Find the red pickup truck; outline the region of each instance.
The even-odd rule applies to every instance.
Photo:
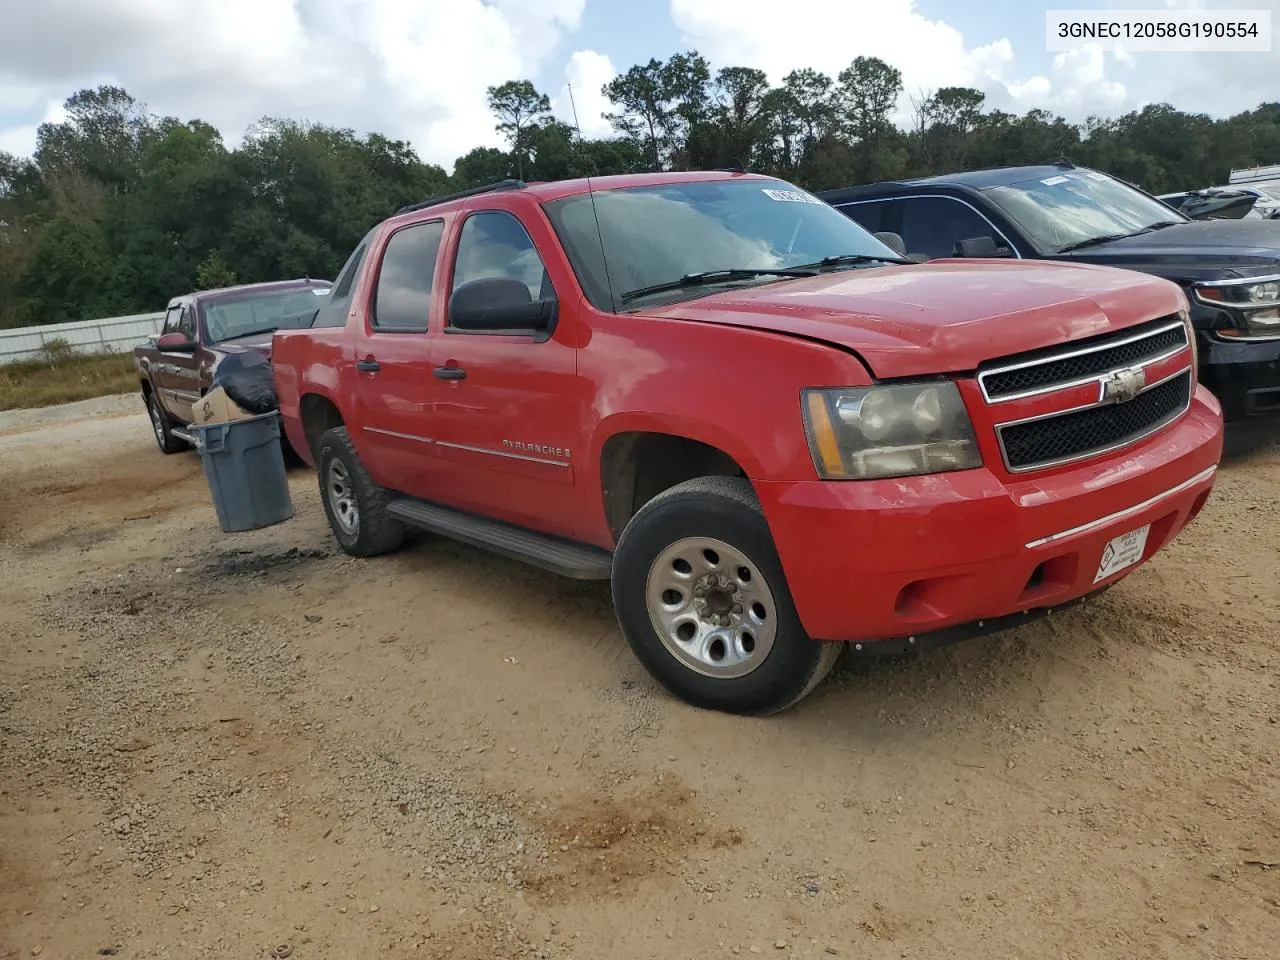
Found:
[[[347,262],[311,328],[276,333],[272,361],[286,435],[315,467],[332,532],[345,552],[365,557],[398,548],[407,527],[426,528],[577,579],[609,579],[620,628],[640,661],[670,692],[697,706],[744,713],[778,712],[806,696],[847,648],[866,653],[920,649],[1017,623],[1109,587],[1167,544],[1200,510],[1211,492],[1222,447],[1222,409],[1197,381],[1186,299],[1176,284],[1144,274],[1094,266],[988,260],[904,261],[881,239],[790,183],[758,175],[704,172],[638,175],[536,184],[511,181],[407,207],[370,231]]]

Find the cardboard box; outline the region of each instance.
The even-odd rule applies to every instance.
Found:
[[[198,426],[248,419],[256,415],[243,409],[230,398],[221,386],[210,391],[193,406],[193,423]]]

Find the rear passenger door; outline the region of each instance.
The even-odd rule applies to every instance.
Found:
[[[419,497],[429,497],[434,485],[432,445],[435,439],[432,407],[435,382],[430,377],[428,332],[435,307],[434,298],[438,256],[446,223],[442,218],[411,223],[396,228],[374,252],[379,258],[364,292],[366,308],[354,328],[354,383],[360,433],[354,440],[367,468],[378,484]]]

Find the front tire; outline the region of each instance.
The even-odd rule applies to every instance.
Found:
[[[405,526],[386,512],[386,498],[382,489],[372,480],[360,459],[345,427],[336,427],[326,431],[319,440],[317,462],[321,499],[333,534],[344,552],[352,556],[369,557],[394,551],[402,544],[405,534]]]
[[[749,480],[735,477],[703,477],[681,483],[654,498],[637,512],[620,536],[614,556],[612,587],[615,610],[623,633],[637,658],[669,692],[693,706],[740,714],[766,715],[783,711],[807,696],[830,672],[845,644],[815,641],[804,633],[766,522]]]
[[[154,437],[160,450],[163,454],[170,455],[189,449],[189,445],[184,441],[173,435],[167,418],[160,408],[152,392],[148,391],[143,395]]]

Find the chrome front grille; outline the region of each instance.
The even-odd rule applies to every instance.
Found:
[[[1153,362],[1169,357],[1188,347],[1186,326],[1177,317],[1164,317],[1093,344],[1013,362],[1006,361],[989,369],[979,371],[978,379],[985,398],[989,403],[1005,402],[1069,387],[1093,380],[1114,370]]]
[[[1089,407],[1033,420],[1001,425],[998,430],[1006,464],[1012,472],[1059,464],[1125,446],[1153,433],[1180,415],[1189,405],[1192,387],[1192,375],[1189,368],[1147,389],[1125,403]]]
[[[980,389],[994,415],[1003,411],[1002,404],[1023,400],[1006,420],[996,417],[995,430],[1004,465],[1011,472],[1019,473],[1082,460],[1126,447],[1164,428],[1189,408],[1195,383],[1188,329],[1177,316],[1162,318],[1113,334],[1065,347],[1012,357],[979,367],[977,376]],[[1097,389],[1091,400],[1083,401],[1081,388],[1092,384]],[[1185,365],[1173,359],[1185,353]]]

